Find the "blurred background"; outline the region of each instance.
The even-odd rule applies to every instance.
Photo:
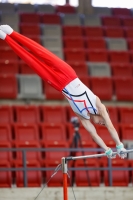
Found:
[[[10,0],[8,1],[0,1],[0,24],[8,24],[16,31],[32,39],[45,47],[72,66],[81,80],[98,96],[107,107],[109,111],[111,119],[120,137],[126,148],[133,148],[133,9],[133,0],[120,1],[84,0],[42,0],[16,1]],[[81,155],[81,147],[86,148],[85,154],[101,153],[101,149],[93,141],[87,131],[81,125],[79,129],[81,140],[76,147],[77,150],[71,152],[70,147],[73,147],[74,127],[70,121],[71,117],[75,116],[68,104],[63,95],[46,83],[16,55],[4,41],[0,39],[0,151],[0,169],[7,169],[12,168],[12,171],[0,171],[0,187],[4,188],[19,187],[39,187],[46,183],[51,175],[52,171],[46,171],[46,168],[55,167],[60,163],[63,156],[75,155]],[[89,174],[89,182],[85,170],[77,171],[71,170],[72,184],[77,187],[80,186],[107,186],[111,185],[116,186],[133,186],[133,159],[133,154],[129,154],[127,159],[123,161],[118,158],[112,161],[112,167],[119,167],[128,168],[131,170],[121,170],[112,172],[112,181],[110,181],[108,170],[92,170]],[[98,125],[96,127],[98,133],[109,147],[115,148],[115,145],[106,128]],[[108,166],[107,158],[97,159],[86,161],[87,168],[92,167],[102,168]],[[58,176],[53,178],[46,186],[50,187],[62,186],[62,174],[60,171]],[[43,170],[33,171],[35,170],[27,171],[25,177],[22,171],[17,171],[17,168],[24,166],[24,160],[27,167],[43,168]],[[81,167],[85,166],[83,161],[69,162],[71,168]],[[27,156],[23,157],[25,151]],[[41,149],[41,151],[36,151],[36,149]],[[33,150],[28,151],[28,148]],[[63,150],[59,151],[60,147]],[[8,151],[9,148],[13,150]]]

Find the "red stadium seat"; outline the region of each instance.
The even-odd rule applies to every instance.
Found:
[[[83,28],[80,26],[63,26],[62,30],[63,34],[63,36],[67,37],[71,37],[75,38],[75,34],[77,38],[78,37],[83,37]]]
[[[70,152],[69,151],[65,151],[65,149],[69,147],[70,146],[66,143],[68,142],[58,142],[56,146],[56,144],[53,144],[49,142],[42,145],[45,148],[54,148],[54,150],[51,150],[45,151],[44,157],[42,162],[41,162],[43,165],[48,164],[55,164],[53,165],[57,164],[56,165],[61,163],[61,159],[64,157],[68,157],[70,154]],[[60,148],[63,148],[64,150],[60,150]]]
[[[39,35],[28,35],[29,38],[39,44],[42,45],[41,36]]]
[[[59,141],[55,143],[52,143],[48,141],[49,142],[43,143],[42,142],[42,147],[49,150],[44,151],[46,152],[44,153],[43,154],[43,159],[41,163],[41,164],[44,168],[46,164],[48,166],[56,166],[61,163],[62,156],[63,157],[68,157],[70,154],[70,152],[65,150],[67,149],[65,148],[69,148],[69,146],[68,142],[64,141]],[[68,167],[72,165],[72,164],[71,160],[68,164]]]
[[[5,49],[10,49],[10,46],[5,42],[6,41],[1,39],[0,42],[0,48],[4,49],[7,50]]]
[[[0,171],[0,188],[11,188],[12,186],[12,176],[11,171]],[[0,168],[6,168],[4,169],[11,168],[11,166],[9,162],[7,161],[3,161],[1,160],[0,164]]]
[[[114,62],[115,64],[115,62],[124,63],[130,63],[131,59],[130,61],[130,53],[127,51],[109,51],[108,54],[109,54],[109,58],[110,62]]]
[[[10,106],[5,105],[1,105],[0,108],[0,124],[3,123],[8,123],[9,124],[13,122],[14,120],[12,107]]]
[[[58,91],[51,86],[51,85],[46,82],[43,84],[44,88],[44,94],[47,100],[63,100],[64,98],[63,94]]]
[[[133,38],[131,39],[127,39],[127,42],[129,50],[132,50],[133,52]]]
[[[26,163],[30,163],[34,161],[37,162],[35,161],[41,162],[42,158],[41,154],[42,154],[41,152],[37,151],[36,150],[37,148],[40,148],[41,147],[38,142],[39,141],[28,142],[30,143],[26,142],[25,143],[22,141],[16,141],[15,148],[25,148],[23,149],[27,148],[26,149],[30,148],[26,152]],[[14,163],[18,163],[16,162],[20,161],[22,162],[23,158],[23,154],[22,151],[19,151],[19,149],[16,153],[16,160],[15,158]],[[36,149],[35,150],[31,150],[30,149],[32,148]]]
[[[3,161],[9,161],[11,164],[13,161],[13,155],[11,151],[9,151],[3,150],[2,152],[1,148],[6,148],[4,149],[11,148],[12,148],[12,146],[10,142],[6,141],[0,141],[0,151],[1,149],[0,154],[0,160]]]
[[[133,28],[131,27],[125,27],[124,29],[126,38],[133,38]]]
[[[81,49],[85,47],[84,41],[83,37],[64,37],[63,40],[65,49],[66,48],[77,49]]]
[[[118,113],[118,108],[113,106],[108,106],[106,107],[109,113],[109,115],[111,119],[112,122],[114,123],[118,123],[119,122]]]
[[[133,79],[131,78],[114,78],[115,96],[116,95],[117,100],[124,101],[132,101],[133,99]]]
[[[56,123],[43,123],[45,124],[41,125],[42,139],[41,141],[48,143],[47,142],[57,143],[59,141],[66,141],[67,139],[66,129],[64,125],[65,124],[58,123],[54,124]]]
[[[76,11],[75,7],[72,6],[68,4],[67,4],[63,6],[57,5],[56,8],[56,12],[59,13],[74,13],[72,14],[76,13]]]
[[[15,137],[15,141],[19,141],[27,143],[34,141],[39,141],[39,133],[38,126],[34,123],[26,124],[28,123],[18,123],[14,124],[14,131]]]
[[[62,141],[60,140],[52,142],[53,141],[48,140],[46,141],[42,141],[42,148],[45,148],[46,150],[47,151],[43,152],[43,160],[41,162],[42,165],[49,164],[60,164],[61,162],[62,157],[68,157],[70,155],[70,151],[66,151],[66,147],[68,149],[70,146],[68,142],[66,141]]]
[[[70,65],[75,71],[79,78],[80,77],[88,77],[88,75],[89,75],[87,66],[85,62],[78,62],[80,63],[76,62],[69,62],[71,63],[68,62],[69,65],[70,63]]]
[[[67,120],[66,115],[66,111],[65,107],[61,106],[41,106],[40,108],[42,116],[42,120],[43,122],[54,123],[65,123]]]
[[[46,171],[46,179],[45,184],[46,182],[48,187],[62,187],[63,185],[63,174],[61,170],[56,173],[58,174],[54,174],[56,175],[52,177],[52,178],[47,184],[47,182],[53,174],[54,173],[54,169],[57,167],[58,163],[46,163],[44,167],[47,168],[45,167],[50,168],[54,168],[50,170],[52,171]],[[68,177],[68,182],[67,180],[68,186],[70,186],[70,182]],[[70,175],[71,177],[71,172]]]
[[[99,136],[103,139],[107,146],[114,148],[116,147],[116,144],[112,138],[110,134],[105,126],[97,125],[96,126],[97,132]],[[114,126],[118,134],[120,134],[119,128],[118,124],[114,124]]]
[[[126,78],[130,77],[129,78],[133,76],[133,65],[126,63],[125,64],[121,63],[113,63],[115,64],[111,64],[112,71],[112,75],[115,77],[121,77],[119,78],[124,77],[128,77]]]
[[[133,50],[131,50],[130,53],[131,60],[133,63]]]
[[[91,170],[85,171],[87,170],[81,170],[83,171],[77,170],[79,171],[75,171],[75,182],[76,186],[84,187],[87,186],[99,186],[100,184],[100,171],[96,170]],[[87,165],[88,169],[89,167],[91,168],[95,168],[99,167],[98,160],[96,159],[89,159],[87,160],[86,161],[86,166],[84,163],[83,160],[77,160],[75,163],[75,167],[86,167]],[[89,183],[90,181],[90,185]]]
[[[82,146],[87,146],[88,144],[88,147],[91,143],[93,149],[94,146],[96,149],[96,146],[92,144],[94,144],[94,142],[89,132],[82,126],[80,126],[79,129],[79,131],[81,139]],[[74,126],[73,128],[72,124],[70,124],[66,127],[68,128],[69,139],[70,143],[72,143],[74,138],[75,133]],[[79,148],[80,146],[80,139],[79,141]]]
[[[22,123],[36,123],[40,122],[40,119],[39,110],[37,106],[28,105],[25,105],[21,106],[14,106],[15,113],[16,117],[16,121]]]
[[[7,62],[9,63],[1,62],[0,63],[0,74],[5,75],[3,74],[10,75],[15,75],[19,73],[19,67],[18,62],[12,61],[14,62]]]
[[[118,16],[122,17],[120,16],[124,17],[123,16],[127,17],[132,15],[131,12],[131,10],[126,8],[112,8],[112,13],[115,17],[116,16],[120,17]]]
[[[90,81],[89,77],[85,76],[80,76],[80,79],[83,83],[84,84],[89,88],[90,88]]]
[[[82,156],[96,154],[97,152],[97,151],[93,149],[97,148],[97,144],[95,142],[91,141],[86,141],[82,140],[82,137],[81,140],[81,144],[79,140],[78,142],[78,146],[74,141],[73,139],[73,143],[70,143],[70,147],[75,148],[77,148],[77,151],[76,149],[73,153],[72,151],[71,154],[73,156]],[[88,150],[86,151],[85,149],[87,148]],[[80,147],[81,149],[80,151],[79,149]]]
[[[0,75],[0,98],[3,99],[16,99],[17,97],[17,91],[18,93],[17,89],[18,91],[17,84],[17,80],[15,76],[11,75]]]
[[[103,16],[101,17],[102,23],[104,26],[113,26],[117,27],[121,26],[121,19],[119,17],[111,16]]]
[[[124,17],[126,18],[122,18],[122,22],[123,26],[127,27],[131,27],[132,29],[133,25],[133,18],[131,17]]]
[[[42,14],[41,21],[41,23],[46,24],[61,24],[61,20],[60,15],[56,14],[44,13],[46,14]]]
[[[91,49],[87,51],[87,60],[93,62],[108,62],[108,52],[106,50],[98,49],[94,49],[96,50],[92,49],[91,51]]]
[[[133,133],[132,135],[133,131],[133,124],[122,124],[120,125],[122,137],[123,143],[125,140],[132,141],[133,143]],[[132,121],[133,123],[133,120]]]
[[[94,93],[102,100],[111,100],[113,95],[113,86],[112,79],[107,77],[92,77],[90,80],[91,88]],[[106,84],[106,88],[105,86]]]
[[[104,29],[104,33],[105,37],[114,38],[124,37],[124,30],[122,28],[118,27],[105,27]]]
[[[84,35],[87,37],[94,37],[98,38],[99,37],[103,37],[104,35],[103,28],[101,27],[84,27]]]
[[[36,13],[23,13],[25,12],[19,14],[20,19],[20,23],[23,23],[28,24],[26,23],[31,24],[39,24],[41,21],[40,22],[41,18],[40,14]]]
[[[12,140],[12,135],[11,126],[9,124],[5,123],[1,123],[0,126],[0,142],[11,142]]]
[[[120,118],[120,122],[123,123],[133,123],[133,108],[131,107],[119,107],[118,109]]]
[[[73,62],[71,61],[75,62],[73,61],[78,62],[85,62],[86,60],[86,53],[84,49],[64,49],[64,54],[66,63],[67,62]]]
[[[102,38],[95,38],[91,37],[93,38],[87,38],[85,42],[86,42],[86,47],[89,49],[106,49],[106,44],[105,40],[101,37]]]
[[[37,171],[33,169],[34,170],[27,171],[27,184],[28,182],[27,186],[30,187],[41,187],[42,181],[42,175],[40,171],[38,169]],[[19,187],[24,187],[24,178],[23,171],[17,171],[16,174],[16,186]],[[33,167],[40,168],[40,164],[37,162],[31,162],[28,164],[27,162],[27,169],[28,167],[32,168]],[[15,167],[17,168],[21,167],[22,168],[23,166],[21,162],[17,162],[19,163],[16,163]]]
[[[32,24],[28,25],[30,24],[20,24],[20,33],[26,36],[40,36],[41,35],[41,31],[40,26],[39,24],[30,25]]]
[[[13,61],[18,62],[18,57],[14,52],[13,50],[8,48],[9,49],[6,49],[0,48],[0,56],[1,54],[0,58],[0,62],[3,62],[8,63]]]
[[[23,74],[35,74],[35,73],[34,69],[33,71],[32,68],[29,67],[25,62],[21,61],[19,67],[20,65],[20,73]]]
[[[117,171],[113,170],[112,173],[112,179],[113,181],[112,186],[128,186],[129,180],[128,171],[124,170],[118,170],[120,171],[116,170]],[[125,160],[118,159],[114,159],[113,161],[112,159],[112,166],[117,168],[118,167],[128,167],[127,161],[126,163]],[[109,186],[109,176],[107,171],[104,171],[104,182],[106,186]],[[107,163],[105,161],[104,166],[105,167],[107,167]]]
[[[81,146],[78,147],[82,149],[80,151],[78,148],[76,152],[75,153],[76,158],[78,156],[82,156],[95,154],[99,153],[95,150],[94,152],[94,148],[97,148],[97,144],[94,142],[90,143],[92,142],[88,142],[88,144],[86,143],[87,144],[82,144],[82,148]],[[84,148],[88,148],[87,152],[86,150],[85,152]],[[79,161],[79,162],[83,162],[83,159]],[[85,158],[84,160],[86,160]]]

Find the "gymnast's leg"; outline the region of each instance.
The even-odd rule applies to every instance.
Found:
[[[9,35],[10,35],[11,38],[21,44],[28,48],[29,50],[50,66],[58,67],[58,71],[59,69],[59,68],[63,67],[64,69],[64,65],[67,65],[68,68],[68,64],[66,63],[55,55],[39,44],[32,40],[14,31],[10,26],[6,25],[1,25],[0,28],[2,31]]]
[[[75,71],[65,62],[49,51],[42,46],[30,39],[14,31],[13,30],[10,26],[6,25],[2,25],[0,26],[0,30],[1,30],[10,36],[10,38],[25,46],[37,57],[38,61],[39,61],[40,59],[41,63],[45,63],[45,65],[43,65],[45,72],[47,66],[47,72],[46,72],[49,76],[49,78],[46,74],[46,77],[48,77],[48,80],[47,80],[51,85],[57,89],[57,90],[62,91],[65,86],[77,77],[77,75]],[[18,54],[17,50],[16,53],[17,54]],[[41,77],[44,79],[42,76]]]
[[[36,73],[40,76],[45,80],[47,81],[47,77],[49,76],[49,73],[52,73],[48,66],[40,61],[33,55],[27,51],[21,46],[16,42],[9,36],[4,33],[4,32],[0,30],[0,38],[6,41],[8,44],[19,57],[27,63],[27,65],[29,65],[32,69],[36,71]]]

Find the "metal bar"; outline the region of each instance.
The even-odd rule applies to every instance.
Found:
[[[84,149],[80,148],[76,149],[78,148],[58,148],[58,151],[57,148],[4,148],[0,148],[0,151],[12,151],[14,152],[19,151],[23,151],[23,149],[25,149],[27,151],[42,151],[40,152],[54,151],[58,152],[59,151],[72,151],[76,152],[74,151],[79,152],[83,151],[86,152],[84,151],[99,152],[103,152],[103,149],[101,148],[82,148]],[[112,150],[115,150],[115,148],[112,148]]]
[[[76,171],[85,170],[94,170],[92,171],[97,170],[103,171],[105,170],[109,170],[109,167],[94,167],[96,168],[92,167],[94,168],[90,167],[75,167],[73,168],[69,168],[69,171],[74,171],[78,170]],[[51,171],[55,170],[55,167],[43,168],[31,167],[26,168],[27,171],[39,171],[37,170],[42,171],[49,171],[53,170]],[[114,167],[113,166],[112,171],[118,170],[119,172],[119,170],[128,171],[133,171],[133,167]],[[23,168],[3,168],[5,167],[1,168],[0,167],[0,171],[22,171],[25,169]]]
[[[27,187],[27,172],[26,159],[26,152],[23,148],[22,154],[23,152],[23,163],[24,167],[23,171],[24,177],[24,186]]]
[[[108,165],[109,169],[108,173],[109,179],[109,184],[111,187],[113,182],[112,177],[112,166],[111,159],[108,159]]]
[[[70,157],[66,157],[67,161],[72,160],[76,160],[86,158],[94,158],[103,157],[107,155],[104,153],[103,154],[99,154],[89,155],[84,156]],[[129,149],[131,150],[127,150],[123,153],[129,153],[133,152],[133,149]],[[118,153],[117,152],[113,152],[113,155],[117,155]]]
[[[63,194],[64,200],[68,200],[68,196],[67,185],[67,170],[68,172],[67,166],[67,162],[65,158],[63,156],[62,161],[62,165],[63,179]]]

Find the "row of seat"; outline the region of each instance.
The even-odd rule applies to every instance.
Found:
[[[20,30],[22,34],[27,36],[39,43],[62,59],[64,59],[68,62],[70,60],[88,61],[86,60],[92,61],[96,61],[121,62],[119,61],[126,62],[132,62],[133,58],[132,54],[133,44],[133,29],[126,29],[126,34],[129,39],[121,38],[123,35],[123,30],[118,28],[114,29],[106,29],[107,34],[104,38],[104,33],[102,28],[96,27],[86,27],[85,29],[81,27],[71,27],[65,26],[61,31],[61,27],[59,26],[48,25],[42,28],[42,33],[40,26],[21,25]],[[1,45],[0,52],[2,55],[1,60],[7,60],[17,59],[17,56],[10,49],[6,42],[1,40],[0,43]],[[83,30],[85,30],[85,34],[83,37]],[[121,57],[121,55],[121,51],[125,51],[123,52]],[[80,57],[76,54],[79,53]],[[75,54],[77,55],[75,59]],[[109,50],[109,53],[106,51]],[[71,54],[71,57],[68,55]],[[34,33],[33,31],[34,28]],[[63,33],[63,38],[62,36]]]
[[[70,148],[74,139],[74,127],[69,123],[65,124],[57,123],[56,124],[51,122],[52,123],[44,123],[40,125],[31,123],[16,123],[12,125],[2,124],[0,124],[0,132],[1,130],[0,137],[1,141],[0,142],[0,147],[8,148],[11,147],[31,147],[35,148],[40,147],[51,148],[58,148],[60,147],[65,148]],[[132,135],[133,128],[133,124],[122,124],[114,123],[115,128],[118,133],[120,138],[125,144],[128,148],[132,146],[133,144],[133,133]],[[93,141],[90,135],[85,129],[82,125],[79,130],[80,133],[82,146],[86,148],[97,148],[98,146]],[[95,126],[99,136],[104,140],[107,145],[108,146],[116,148],[115,147],[115,143],[108,132],[107,128],[102,126],[97,125]],[[6,158],[2,153],[2,158],[6,160]],[[76,146],[80,147],[80,143]]]
[[[108,16],[102,16],[90,15],[92,16],[87,15],[75,14],[66,14],[62,15],[58,14],[49,14],[43,13],[45,14],[25,13],[21,13],[18,15],[19,21],[19,23],[34,24],[38,24],[42,23],[49,24],[57,24],[79,26],[81,25],[93,27],[99,27],[103,26],[114,27],[118,26],[119,27],[132,27],[133,21],[133,17],[128,17],[120,16],[122,17]],[[35,18],[35,21],[32,21],[31,18]],[[46,19],[47,16],[50,19]],[[55,17],[55,19],[52,19],[52,17]],[[25,19],[28,18],[28,20]]]
[[[76,9],[75,7],[68,4],[67,4],[63,6],[58,5],[54,6],[53,6],[50,4],[26,4],[28,3],[24,4],[20,3],[15,4],[7,3],[0,3],[0,11],[5,12],[29,12],[33,13],[36,12],[53,13],[59,12],[66,13],[76,13]]]
[[[114,17],[102,16],[101,18],[96,16],[92,16],[76,14],[66,14],[62,15],[58,14],[43,14],[23,13],[19,14],[13,13],[3,13],[0,17],[0,23],[3,24],[7,24],[12,25],[17,28],[17,31],[19,29],[19,25],[24,24],[29,26],[32,25],[36,26],[43,25],[50,25],[71,26],[91,27],[91,28],[95,27],[99,28],[106,27],[110,29],[114,27],[117,28],[118,28],[119,32],[121,31],[121,36],[122,34],[122,30],[120,29],[125,29],[127,28],[132,29],[133,23],[133,17],[128,18],[120,17],[122,18]]]
[[[91,28],[91,27],[82,28],[81,30],[77,28],[81,28],[79,27],[75,27],[69,28],[71,27],[66,26],[61,29],[61,27],[57,25],[58,26],[49,25],[41,27],[37,25],[38,26],[21,25],[20,28],[20,32],[24,35],[28,37],[29,37],[42,45],[46,48],[50,50],[55,49],[61,49],[63,52],[63,47],[65,48],[78,49],[82,49],[87,48],[91,50],[92,49],[104,49],[122,51],[132,50],[133,48],[133,29],[110,28],[100,28],[96,27]],[[3,42],[3,48],[4,46],[5,42],[4,44]],[[33,30],[34,28],[34,32],[33,34]],[[77,29],[77,34],[76,32]],[[76,38],[75,36],[76,33]]]
[[[107,49],[112,50],[125,51],[129,49],[132,50],[133,48],[133,39],[127,39],[127,40],[123,38],[106,38],[98,37],[100,38],[95,38],[87,37],[89,38],[79,37],[75,38],[71,37],[63,37],[63,40],[62,40],[64,48],[78,49],[82,48],[95,49]],[[44,45],[45,47],[45,42]]]
[[[113,50],[95,49],[87,49],[83,48],[77,49],[65,48],[64,50],[64,54],[65,60],[67,63],[70,62],[85,62],[89,61],[90,62],[102,62],[125,63],[132,63],[133,61],[133,51],[121,51]],[[4,62],[7,63],[10,61],[19,61],[19,59],[15,53],[10,49],[4,50],[0,49],[1,59],[0,57],[0,62]],[[56,48],[55,49],[56,51]],[[58,48],[57,49],[58,51]],[[51,51],[52,53],[52,50]]]
[[[115,63],[97,62],[89,62],[87,63],[83,62],[77,63],[79,62],[68,62],[68,63],[76,72],[79,77],[85,76],[98,77],[118,77],[122,78],[123,77],[132,78],[133,74],[133,64],[129,64]],[[35,75],[35,71],[34,71],[23,62],[15,61],[17,62],[11,62],[7,63],[3,62],[0,62],[0,75],[15,75],[19,74],[26,75]]]
[[[26,12],[24,11],[31,12],[40,12],[53,13],[57,12],[62,13],[76,13],[77,9],[73,6],[69,5],[71,4],[66,4],[62,6],[61,5],[57,5],[53,6],[49,4],[33,4],[35,5],[27,4],[22,4],[20,3],[16,4],[4,3],[0,3],[0,10],[4,12],[10,11],[12,12],[17,11]],[[96,15],[100,15],[100,14],[105,15],[112,16],[110,15],[117,16],[132,16],[132,11],[131,9],[123,8],[109,8],[97,7],[93,7],[93,13]]]
[[[107,170],[101,171],[97,170],[93,170],[94,168],[103,167],[107,167],[108,165],[106,160],[99,162],[98,163],[98,159],[91,159],[87,160],[86,159],[86,164],[81,160],[76,161],[73,165],[73,167],[79,168],[84,167],[88,167],[88,169],[91,168],[91,170],[85,171],[86,170],[69,171],[70,181],[68,177],[68,185],[71,186],[74,184],[77,186],[100,186],[101,183],[107,186],[109,186],[109,174]],[[47,182],[53,174],[55,172],[53,171],[57,165],[57,162],[56,164],[52,164],[48,162],[43,164],[43,167],[52,168],[51,170],[47,171],[34,170],[34,169],[30,171],[29,169],[27,172],[27,186],[30,187],[41,187],[41,184],[48,183],[47,184],[48,187],[62,187],[63,185],[63,175],[61,171],[58,171],[56,175],[52,177],[52,179],[47,183]],[[24,177],[23,172],[19,170],[19,171],[14,172],[8,171],[4,171],[0,172],[1,177],[0,182],[0,187],[13,187],[11,186],[15,185],[18,187],[24,187]],[[128,183],[133,184],[133,171],[127,171],[121,170],[117,171],[113,170],[112,173],[112,182],[113,186],[127,186],[130,184]],[[120,167],[126,168],[129,167],[133,167],[133,162],[128,163],[128,162],[121,160],[117,159],[112,161],[112,166],[117,168]],[[27,167],[39,168],[41,166],[39,162],[33,162],[35,161],[27,163]],[[6,162],[1,162],[0,164],[0,168],[6,168],[6,169],[11,167],[10,163]],[[17,161],[13,169],[22,167],[22,163]]]
[[[56,106],[50,105],[17,105],[15,104],[11,106],[7,105],[0,105],[0,124],[6,123],[9,124],[16,123],[14,122],[21,123],[39,123],[43,122],[50,123],[63,123],[70,122],[71,118],[75,116],[75,115],[70,106],[66,105],[67,106],[63,106],[55,105]],[[107,106],[108,111],[112,121],[115,123],[125,123],[132,124],[133,122],[133,107],[127,107],[117,106],[119,107],[113,106]]]
[[[46,99],[51,100],[49,99],[57,100],[55,99],[61,100],[65,100],[65,98],[63,94],[56,90],[47,83],[43,82],[42,81],[39,76],[33,75],[21,75],[17,78],[13,75],[1,75],[0,78],[0,98],[3,99],[36,99],[42,100]],[[91,77],[84,76],[80,77],[81,81],[95,93],[102,100],[111,100],[116,101],[114,100],[125,101],[132,101],[133,99],[133,78],[127,77],[122,78],[118,77],[119,78],[105,77]]]
[[[76,34],[76,37],[94,37],[94,38],[101,37],[108,37],[112,38],[113,37],[117,38],[119,37],[132,38],[133,36],[133,31],[132,27],[114,27],[104,26],[100,27],[94,26],[96,27],[86,26],[87,27],[81,26],[76,26],[72,25],[74,26],[62,26],[62,32],[63,36],[75,37]],[[44,30],[49,28],[51,26],[44,26]],[[32,25],[31,26],[32,28]]]
[[[133,50],[133,38],[128,39],[122,38],[117,38],[95,37],[81,37],[66,36],[62,37],[61,34],[53,35],[51,34],[48,36],[49,31],[47,29],[46,34],[43,38],[39,34],[37,37],[36,32],[36,30],[34,34],[30,35],[31,30],[25,30],[24,28],[24,32],[23,35],[28,35],[28,37],[32,39],[38,43],[43,45],[44,47],[49,49],[51,48],[55,48],[54,46],[56,46],[56,48],[61,48],[61,50],[63,46],[66,49],[75,49],[73,50],[79,49],[94,50],[92,49],[97,50],[99,49],[104,50],[108,49],[109,50],[122,51]],[[10,49],[10,48],[5,41],[0,40],[0,52],[3,51],[7,51],[7,53]],[[29,35],[28,33],[29,31]]]
[[[38,29],[39,34],[40,32],[40,25],[42,28],[42,25],[56,25],[66,27],[70,27],[70,30],[73,29],[73,26],[81,28],[81,33],[87,26],[88,28],[88,30],[93,30],[97,29],[98,30],[98,34],[101,36],[107,35],[109,31],[114,33],[116,36],[117,37],[122,37],[125,35],[129,36],[128,37],[133,34],[132,33],[133,28],[132,27],[133,23],[133,19],[125,19],[126,22],[126,20],[131,23],[129,24],[129,26],[127,22],[127,26],[114,26],[116,25],[109,26],[107,22],[107,25],[106,23],[102,26],[98,26],[96,22],[94,25],[90,25],[93,24],[94,19],[92,19],[92,22],[86,22],[85,26],[83,26],[79,23],[74,22],[73,16],[70,16],[70,22],[66,20],[65,22],[65,16],[64,19],[61,24],[60,17],[57,15],[53,16],[55,15],[44,14],[41,23],[36,23],[30,23],[30,20],[33,22],[33,17],[35,18],[34,16],[28,17],[25,18],[28,19],[29,19],[29,23],[26,23],[25,19],[21,21],[23,22],[19,22],[19,19],[16,18],[16,15],[12,16],[3,16],[3,20],[1,20],[1,24],[7,24],[7,23],[15,30],[19,32],[20,28],[22,29],[24,26],[25,30],[27,25],[28,28],[28,26],[35,29],[35,28]],[[88,21],[91,20],[90,16],[88,20]],[[116,29],[117,31],[115,31],[115,27]],[[129,32],[131,32],[130,35],[129,34]],[[87,34],[89,33],[84,32]],[[113,19],[114,21],[116,20],[114,19]],[[28,22],[28,20],[26,21]],[[20,26],[21,24],[21,28]],[[118,31],[118,33],[116,32]],[[99,35],[95,35],[97,36]],[[54,27],[53,28],[54,30]]]

